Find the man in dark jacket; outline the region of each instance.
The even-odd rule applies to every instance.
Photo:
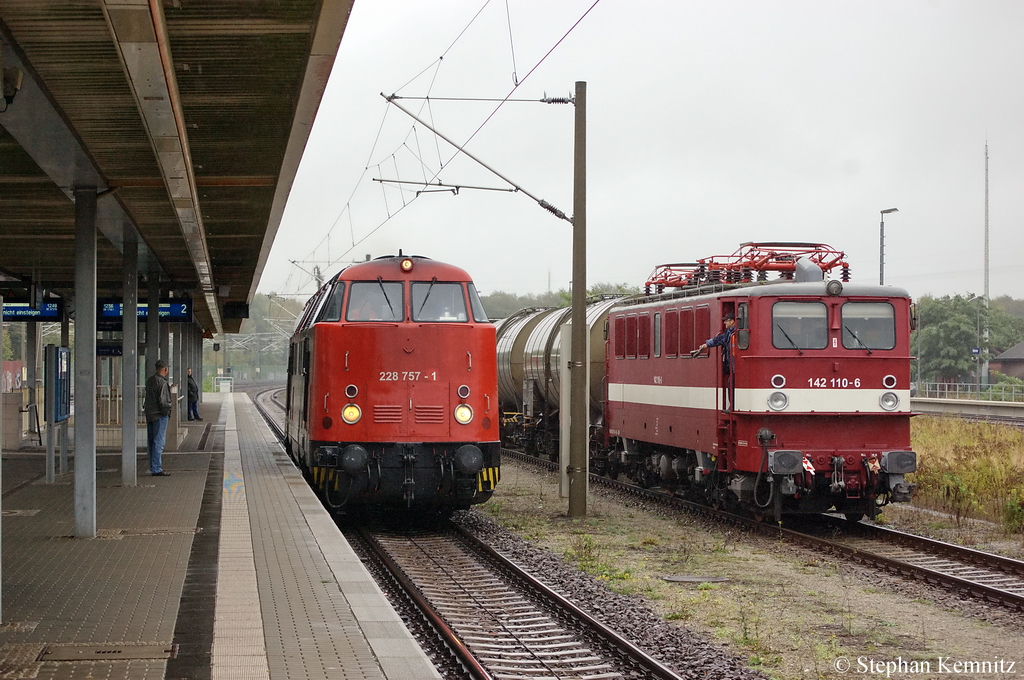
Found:
[[[187,380],[187,390],[188,410],[187,419],[190,421],[203,421],[199,415],[198,410],[199,394],[200,394],[198,385],[192,375],[192,370],[190,366],[187,370],[188,377]]]
[[[735,315],[728,313],[723,318],[723,323],[725,330],[701,345],[696,352],[702,351],[710,347],[717,346],[722,348],[722,372],[724,380],[724,389],[723,410],[727,412],[734,408],[735,378],[732,363],[732,342],[736,329]]]
[[[162,467],[162,452],[165,446],[167,427],[172,406],[168,377],[169,369],[166,361],[159,359],[155,365],[155,373],[147,379],[145,394],[144,408],[147,424],[147,442],[149,455],[150,471],[153,476],[170,476]]]

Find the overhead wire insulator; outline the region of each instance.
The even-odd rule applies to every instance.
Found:
[[[555,104],[575,104],[575,98],[571,95],[567,97],[548,97],[545,92],[544,95],[539,101],[542,103]]]
[[[559,218],[571,222],[573,220],[562,211],[546,201],[542,199],[538,201],[538,205],[544,209],[550,212]]]
[[[843,282],[850,282],[850,270],[849,266],[845,265],[841,269],[841,273],[840,277]]]

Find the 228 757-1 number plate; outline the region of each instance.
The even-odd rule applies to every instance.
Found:
[[[379,371],[379,381],[437,381],[436,372],[429,373],[417,371]]]

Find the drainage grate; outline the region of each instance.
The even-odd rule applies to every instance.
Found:
[[[41,662],[54,661],[100,661],[123,660],[156,659],[170,659],[176,656],[176,645],[80,645],[76,646],[50,646],[43,649],[37,660]]]

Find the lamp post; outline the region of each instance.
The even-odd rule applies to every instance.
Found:
[[[881,215],[880,224],[880,247],[879,270],[879,281],[880,285],[884,285],[884,215],[890,213],[897,212],[898,208],[892,208],[879,211]]]

